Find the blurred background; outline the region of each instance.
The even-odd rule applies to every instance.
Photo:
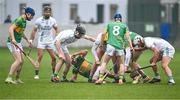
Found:
[[[114,14],[117,13],[121,13],[123,18],[123,22],[127,24],[130,30],[138,33],[144,36],[154,36],[163,38],[168,41],[177,48],[180,48],[180,34],[179,36],[180,30],[180,12],[179,14],[180,8],[180,0],[0,0],[0,47],[6,47],[6,41],[9,34],[8,32],[8,28],[11,22],[12,21],[19,16],[24,13],[24,7],[30,7],[35,8],[36,14],[33,20],[29,22],[25,31],[28,37],[32,30],[33,24],[37,18],[42,16],[43,12],[43,6],[50,6],[52,9],[52,15],[56,20],[59,26],[61,31],[66,29],[70,29],[75,28],[76,24],[81,23],[85,25],[87,30],[88,34],[96,37],[98,33],[105,29],[107,23],[111,21]],[[91,42],[82,40],[75,43],[71,46],[77,47],[82,46],[91,46],[92,44]],[[27,46],[26,42],[24,45]],[[36,44],[38,42],[35,42],[35,46]]]

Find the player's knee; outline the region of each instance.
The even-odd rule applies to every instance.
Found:
[[[23,64],[23,60],[20,59],[16,59],[16,61],[18,64],[19,65]]]
[[[162,65],[163,69],[167,68],[168,66],[168,64],[164,63]]]

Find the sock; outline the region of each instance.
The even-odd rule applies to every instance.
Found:
[[[160,76],[159,75],[154,77],[157,79],[160,79]]]
[[[88,76],[90,77],[87,79],[92,80],[92,76]]]
[[[155,76],[159,76],[159,73],[155,72],[154,71]]]
[[[8,75],[8,78],[12,78],[14,76],[12,75]]]
[[[35,75],[38,75],[39,74],[39,70],[35,70]]]
[[[57,77],[58,74],[56,73],[54,73],[54,77]]]
[[[173,77],[172,76],[168,76],[169,80],[173,80]]]
[[[66,79],[66,76],[63,76],[63,80]]]
[[[103,79],[104,74],[100,73],[99,78],[99,79]]]
[[[123,80],[124,76],[125,75],[121,75],[120,74],[119,79]]]

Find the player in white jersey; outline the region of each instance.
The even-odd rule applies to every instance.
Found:
[[[90,74],[89,77],[88,82],[91,82],[92,81],[92,77],[96,70],[98,65],[100,65],[100,62],[106,50],[107,43],[107,39],[106,37],[103,43],[102,47],[98,47],[100,46],[101,38],[103,33],[99,33],[94,43],[93,44],[92,49],[91,50],[95,58],[95,62],[93,63],[93,67],[91,71],[90,70]]]
[[[160,38],[150,37],[146,37],[145,36],[144,41],[139,42],[139,46],[147,48],[153,51],[154,53],[153,57],[150,60],[150,62],[153,67],[153,69],[155,76],[150,82],[151,83],[160,82],[161,80],[159,74],[157,70],[157,65],[155,64],[159,61],[161,61],[162,66],[167,75],[169,79],[168,84],[175,84],[175,82],[172,76],[172,71],[169,66],[169,64],[174,55],[175,51],[174,47],[171,44],[164,40]]]
[[[37,47],[38,53],[38,59],[39,65],[43,57],[43,50],[46,49],[51,57],[52,62],[51,60],[52,70],[54,74],[54,69],[56,62],[55,53],[54,55],[53,48],[53,41],[55,37],[55,34],[53,32],[53,28],[57,34],[58,32],[58,27],[56,21],[52,16],[51,18],[51,8],[48,6],[44,8],[44,15],[36,20],[35,22],[35,26],[32,31],[31,36],[30,38],[32,43],[33,39],[34,41],[35,35],[37,32],[39,36],[38,39],[38,43]],[[35,69],[35,75],[34,79],[39,79],[39,71],[40,65],[39,67]]]
[[[59,58],[59,60],[56,65],[55,67],[55,71],[53,76],[51,80],[53,82],[59,82],[59,79],[58,74],[61,68],[64,63],[66,64],[66,66],[63,73],[63,77],[62,81],[68,81],[66,77],[68,72],[71,65],[71,59],[69,53],[69,52],[66,46],[69,44],[76,42],[77,40],[83,38],[94,42],[95,40],[95,39],[89,36],[85,35],[86,31],[85,28],[79,25],[78,25],[75,30],[65,30],[59,33],[58,36],[56,36],[54,43],[55,47],[55,51]]]

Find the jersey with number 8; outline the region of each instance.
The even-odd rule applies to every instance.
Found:
[[[124,45],[125,45],[124,41],[124,39],[125,41],[124,36],[127,30],[128,31],[129,30],[127,26],[124,24],[120,22],[112,22],[107,25],[108,39],[108,44],[109,44],[118,49],[124,49]]]

